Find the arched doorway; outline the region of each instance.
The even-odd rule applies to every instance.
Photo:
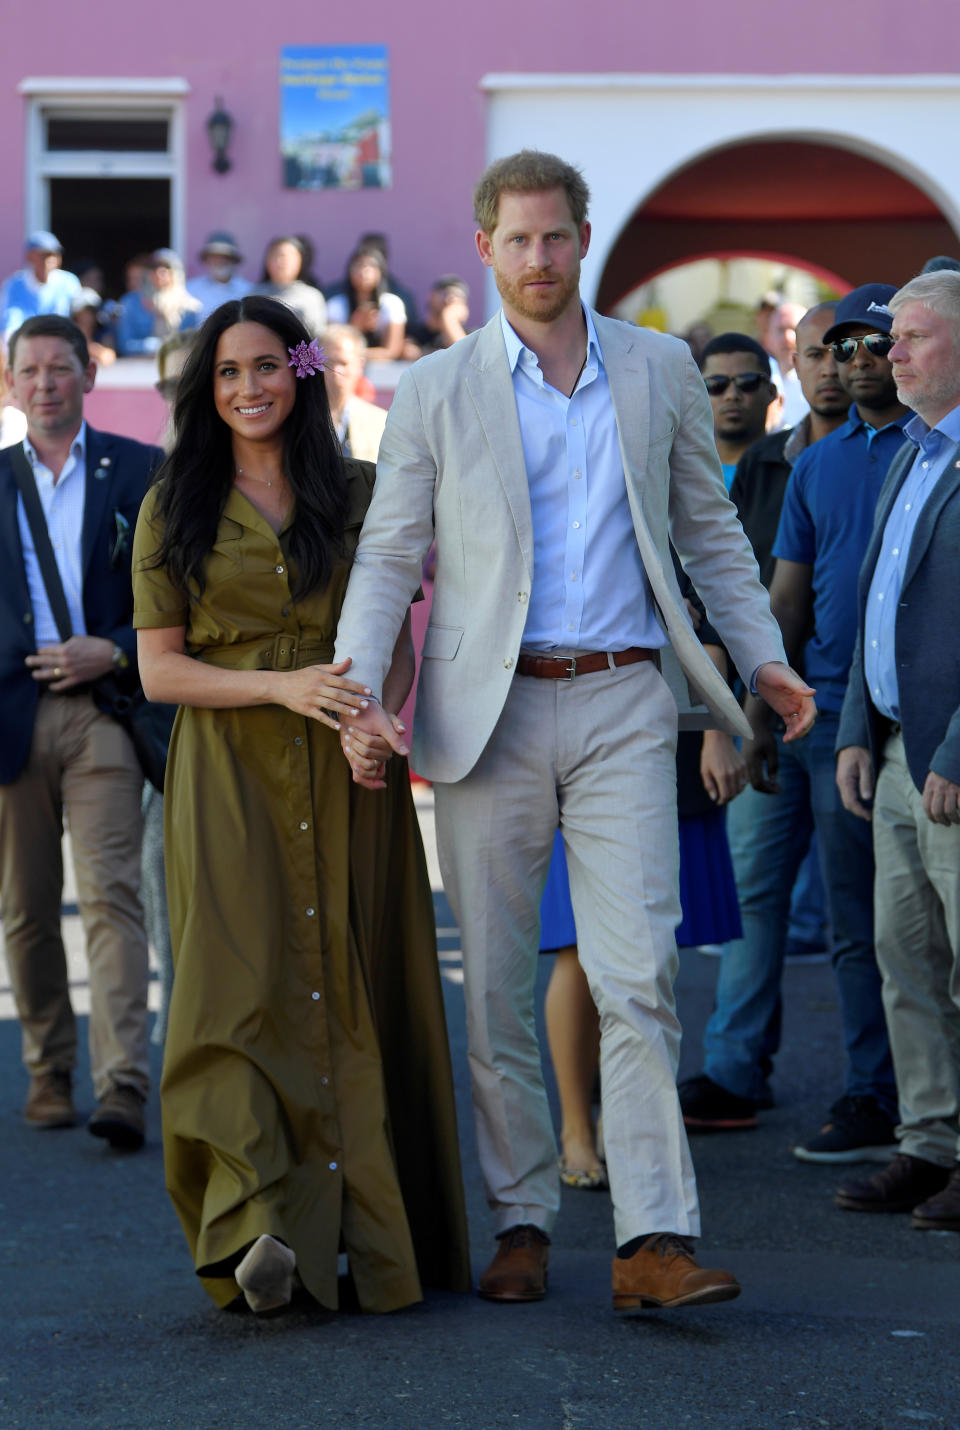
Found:
[[[934,200],[909,178],[873,158],[838,145],[798,138],[770,137],[722,145],[678,168],[649,193],[621,230],[608,253],[599,282],[596,307],[609,312],[624,295],[658,273],[693,259],[751,254],[837,276],[850,286],[870,281],[905,282],[935,253],[960,254],[960,239]]]

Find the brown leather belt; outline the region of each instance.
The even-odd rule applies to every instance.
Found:
[[[609,669],[611,665],[619,667],[650,660],[659,664],[659,650],[641,647],[633,647],[625,650],[610,653],[596,652],[575,656],[553,657],[520,653],[517,662],[517,674],[557,680],[571,680],[578,676]]]

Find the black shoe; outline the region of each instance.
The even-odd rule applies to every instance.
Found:
[[[756,1103],[733,1094],[715,1082],[707,1074],[700,1074],[681,1083],[677,1089],[685,1126],[692,1131],[721,1131],[750,1129],[757,1125]]]
[[[875,1213],[904,1213],[912,1211],[945,1189],[951,1177],[951,1168],[942,1166],[904,1154],[897,1154],[887,1166],[866,1181],[846,1183],[838,1188],[834,1197],[835,1205],[845,1210]]]
[[[895,1139],[895,1120],[882,1110],[874,1098],[868,1095],[852,1096],[844,1095],[832,1106],[827,1123],[804,1143],[793,1148],[794,1155],[800,1160],[822,1163],[853,1163],[861,1161],[887,1161],[895,1154],[897,1147]]]

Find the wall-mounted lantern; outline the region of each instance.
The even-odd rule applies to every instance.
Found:
[[[231,167],[231,162],[227,155],[234,125],[233,117],[224,109],[223,99],[218,96],[215,100],[215,108],[206,121],[206,129],[214,156],[212,166],[215,172],[224,175]]]

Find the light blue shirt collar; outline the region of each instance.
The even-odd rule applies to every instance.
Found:
[[[511,374],[515,373],[518,362],[525,351],[530,351],[519,337],[506,318],[504,311],[501,307],[500,313],[501,327],[504,339],[509,366]],[[584,305],[582,309],[585,318],[588,338],[587,363],[593,357],[599,370],[604,368],[603,357],[591,312]]]
[[[938,446],[940,438],[944,437],[952,443],[960,443],[960,404],[947,414],[931,429],[920,415],[915,414],[904,426],[904,434],[919,447]],[[938,440],[931,444],[929,439],[936,434]]]
[[[69,458],[74,458],[74,465],[71,470],[76,468],[85,469],[85,453],[87,426],[84,418],[70,447]],[[32,467],[40,466],[46,467],[27,435],[23,440],[24,449]]]

